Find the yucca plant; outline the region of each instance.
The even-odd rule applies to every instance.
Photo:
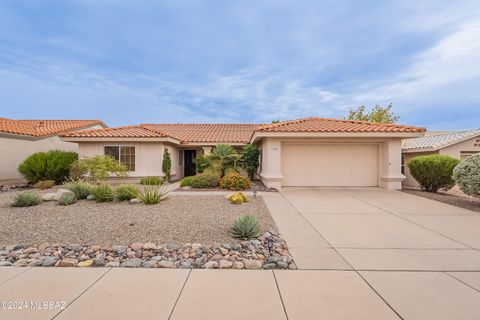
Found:
[[[65,185],[65,187],[75,195],[77,199],[86,199],[92,192],[92,188],[93,190],[94,186],[86,182],[82,182],[80,181],[78,182],[70,182]]]
[[[136,185],[130,184],[123,184],[118,186],[115,190],[115,199],[119,201],[127,201],[138,197],[140,192]]]
[[[260,227],[255,217],[251,215],[242,215],[237,217],[234,222],[232,227],[230,230],[230,234],[235,238],[247,240],[253,239],[259,236],[260,232]]]
[[[58,204],[63,206],[67,206],[72,204],[76,202],[77,200],[76,196],[72,193],[66,192],[67,193],[63,193],[58,200]]]
[[[13,203],[11,205],[14,207],[25,207],[37,205],[42,201],[40,197],[40,196],[35,193],[26,191],[27,192],[22,192],[18,194],[14,197]]]
[[[114,192],[112,186],[108,184],[104,183],[99,185],[92,188],[92,193],[94,196],[96,201],[99,202],[106,202],[113,201],[114,197]]]
[[[159,187],[155,186],[147,185],[143,189],[138,196],[138,197],[144,204],[149,205],[157,204],[165,199],[168,192],[166,188]]]

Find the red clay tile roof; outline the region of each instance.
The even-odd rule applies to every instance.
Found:
[[[66,133],[61,135],[63,137],[82,137],[103,138],[101,137],[110,138],[156,138],[169,137],[166,133],[151,129],[146,128],[140,124],[135,126],[125,126],[112,128],[108,128],[88,130],[73,132]]]
[[[393,124],[376,123],[363,121],[344,120],[310,117],[312,118],[304,118],[295,120],[285,121],[273,124],[262,125],[257,131],[262,132],[424,132],[426,129],[417,127]]]
[[[170,137],[185,143],[248,143],[255,129],[261,125],[243,124],[141,124],[136,126],[101,129],[75,132],[64,134],[63,137],[92,137],[99,138],[103,137],[124,138],[142,138],[165,137]]]
[[[17,120],[4,118],[0,118],[0,132],[14,134],[36,137],[42,137],[59,134],[73,130],[77,130],[86,128],[97,125],[105,126],[101,120]]]
[[[200,143],[204,142],[209,143],[248,143],[254,131],[262,125],[256,124],[144,124],[143,127],[160,131],[165,132],[169,135],[183,142],[196,143]]]

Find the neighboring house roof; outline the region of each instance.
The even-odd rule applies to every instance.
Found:
[[[394,124],[376,123],[363,121],[343,120],[324,118],[310,117],[312,118],[305,118],[265,125],[259,128],[259,132],[390,132],[422,132],[426,129],[417,127]]]
[[[0,133],[14,134],[18,135],[29,136],[37,138],[45,137],[55,135],[73,130],[85,129],[92,126],[99,125],[106,127],[106,125],[100,120],[17,120],[4,118],[0,118]]]
[[[480,135],[480,129],[474,130],[451,132],[443,134],[431,135],[427,135],[423,137],[408,139],[402,141],[402,151],[407,152],[434,151],[438,150],[445,147],[470,139],[476,136]]]
[[[60,136],[65,137],[74,137],[97,138],[103,138],[101,137],[110,138],[154,138],[169,137],[164,133],[159,131],[146,128],[141,125],[135,126],[126,126],[111,128],[96,129],[65,133]]]

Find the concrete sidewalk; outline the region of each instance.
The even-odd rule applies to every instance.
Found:
[[[353,319],[357,320],[416,319],[480,319],[480,272],[445,273],[441,272],[365,272],[330,270],[264,271],[206,270],[77,268],[20,268],[6,267],[0,269],[0,319],[42,320],[47,319],[85,320],[90,319],[250,319]]]

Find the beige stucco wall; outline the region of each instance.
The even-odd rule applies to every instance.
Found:
[[[401,139],[358,138],[354,139],[350,138],[323,139],[267,138],[263,138],[259,144],[262,151],[261,166],[261,170],[260,175],[263,181],[267,186],[279,189],[284,183],[284,177],[282,171],[282,145],[285,143],[325,143],[334,144],[338,143],[349,144],[376,144],[378,148],[377,174],[379,187],[390,189],[401,189],[401,181],[405,178],[401,173]],[[305,168],[305,170],[312,170],[312,168]],[[306,154],[303,156],[307,157],[310,155]]]
[[[456,158],[459,159],[462,151],[467,152],[480,152],[480,137],[474,137],[476,138],[469,139],[464,141],[444,148],[439,150],[439,153],[442,154],[448,155]]]
[[[81,158],[91,157],[99,155],[104,155],[104,146],[135,146],[135,171],[128,173],[129,177],[162,176],[163,176],[162,168],[163,154],[166,146],[168,148],[170,153],[172,166],[171,173],[173,179],[178,179],[182,177],[183,171],[179,163],[179,151],[177,147],[158,142],[124,142],[118,141],[114,142],[78,142],[79,147],[78,151],[80,159]]]
[[[415,188],[419,188],[420,186],[410,173],[407,164],[410,160],[416,157],[425,155],[438,154],[448,155],[457,159],[461,159],[461,152],[480,152],[480,137],[475,137],[456,144],[451,145],[441,149],[437,151],[428,152],[406,153],[403,154],[405,163],[405,174],[406,178],[403,183],[403,187]]]
[[[77,152],[77,143],[63,142],[57,135],[49,138],[38,140],[28,140],[24,139],[0,137],[0,180],[21,179],[22,177],[18,171],[18,167],[27,157],[36,152],[53,150],[55,149],[60,150]]]

